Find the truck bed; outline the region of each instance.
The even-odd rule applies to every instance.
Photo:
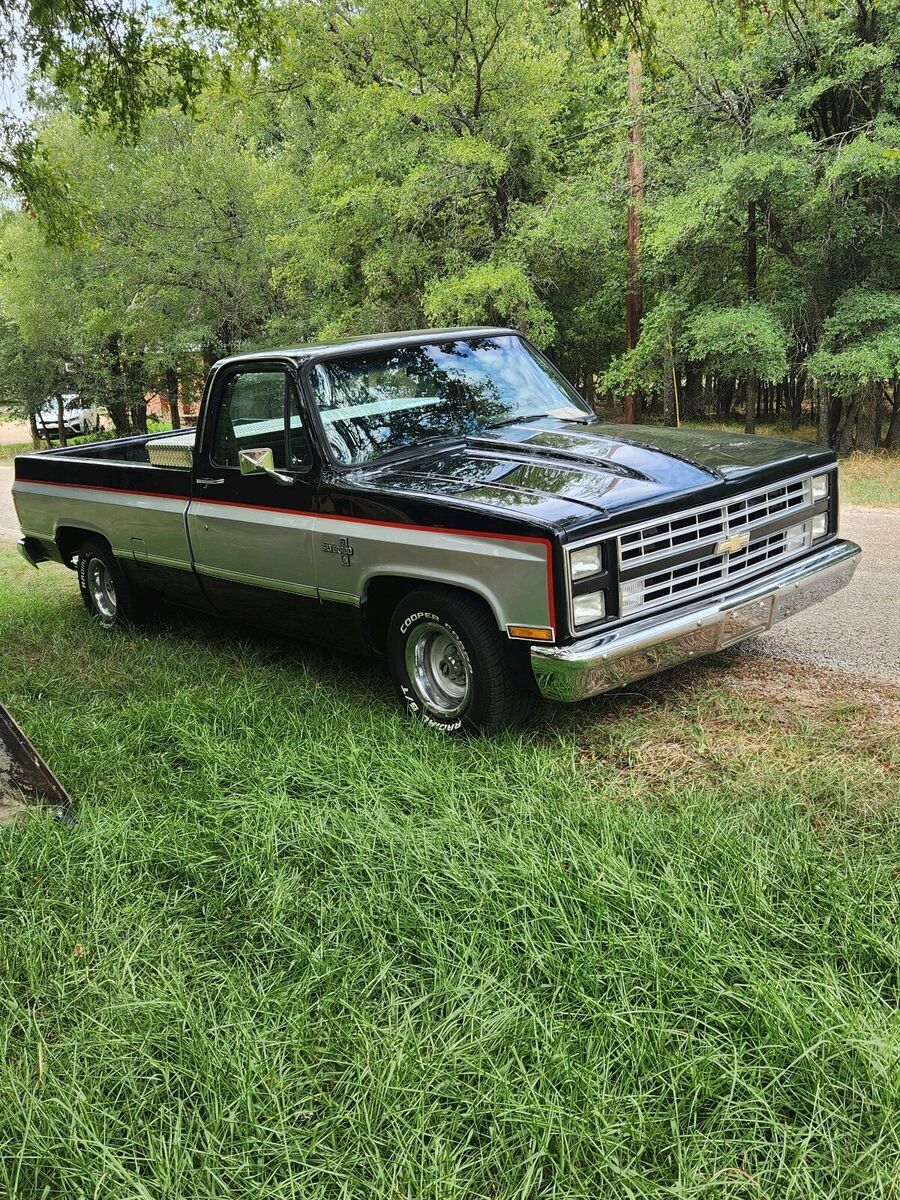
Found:
[[[24,536],[39,541],[48,557],[68,560],[66,530],[94,531],[107,539],[118,557],[190,570],[191,560],[184,520],[191,493],[190,446],[196,431],[182,430],[173,433],[143,435],[19,455],[15,461],[14,501]]]

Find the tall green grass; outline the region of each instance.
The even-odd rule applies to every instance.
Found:
[[[175,617],[152,635],[101,633],[82,614],[71,575],[50,567],[32,574],[4,554],[0,559],[0,692],[79,802],[75,829],[38,816],[0,834],[0,1193],[15,1198],[430,1198],[434,1200],[677,1197],[896,1197],[900,1188],[900,1111],[898,747],[892,730],[850,703],[777,711],[721,680],[721,665],[676,675],[574,710],[547,709],[531,731],[494,740],[448,743],[398,716],[380,670],[196,619]]]

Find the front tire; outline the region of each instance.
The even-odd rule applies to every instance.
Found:
[[[524,723],[535,697],[525,647],[512,642],[501,634],[488,607],[478,598],[446,588],[418,588],[403,599],[395,610],[388,636],[388,660],[405,711],[432,728],[449,735],[468,733],[492,733]]]
[[[78,553],[77,568],[80,593],[88,613],[105,628],[139,626],[145,624],[150,616],[152,607],[146,594],[129,582],[107,543],[100,538],[90,538],[82,545]]]

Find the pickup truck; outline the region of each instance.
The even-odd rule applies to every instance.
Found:
[[[536,692],[563,702],[586,698],[749,638],[847,584],[856,566],[860,548],[837,538],[837,467],[832,452],[815,444],[718,432],[604,424],[546,358],[513,329],[477,328],[398,333],[225,358],[210,369],[196,429],[101,442],[16,457],[14,490],[26,560],[60,562],[75,569],[87,611],[103,625],[143,622],[160,599],[386,657],[405,710],[439,731],[491,731],[521,722]]]

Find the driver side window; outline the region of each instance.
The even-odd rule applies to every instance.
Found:
[[[275,469],[304,468],[311,464],[309,444],[292,383],[284,369],[239,371],[228,378],[222,391],[216,421],[211,457],[215,466],[239,468],[239,451],[251,449],[271,449]],[[287,435],[286,414],[290,411],[290,440]],[[287,457],[290,443],[290,463]]]

